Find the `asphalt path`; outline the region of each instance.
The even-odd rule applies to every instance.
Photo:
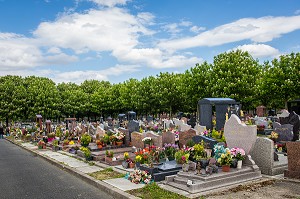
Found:
[[[76,199],[111,199],[113,197],[63,170],[62,170],[39,157],[3,139],[0,139],[0,199],[70,199],[68,198]]]

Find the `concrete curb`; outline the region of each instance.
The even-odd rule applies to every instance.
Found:
[[[98,180],[97,180],[86,174],[82,172],[74,170],[73,168],[63,164],[44,155],[40,154],[25,147],[8,139],[4,138],[8,141],[38,156],[61,169],[66,171],[71,174],[83,180],[93,186],[100,189],[105,192],[117,199],[137,199],[139,198],[135,196],[121,190],[102,181]]]

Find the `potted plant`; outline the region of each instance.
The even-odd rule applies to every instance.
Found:
[[[277,133],[273,131],[272,131],[270,135],[267,137],[272,140],[273,140],[273,141],[275,144],[279,136],[278,133]]]
[[[143,159],[144,158],[140,155],[136,155],[135,160],[137,169],[138,168],[139,168],[141,163]]]
[[[59,141],[57,140],[53,140],[52,143],[52,150],[54,151],[58,151],[59,149],[59,145],[58,147]]]
[[[242,162],[245,158],[245,151],[241,148],[235,148],[237,147],[231,149],[231,151],[232,157],[237,160],[237,168],[240,169],[241,169],[242,165]]]
[[[183,171],[187,172],[189,169],[189,164],[188,163],[189,159],[189,155],[191,154],[187,153],[185,154],[181,157],[182,163],[183,161],[182,167]]]
[[[91,151],[90,152],[89,148],[85,147],[81,147],[80,149],[84,154],[87,161],[88,161],[92,160]]]
[[[178,145],[172,144],[168,143],[170,144],[165,143],[163,148],[164,150],[165,156],[169,159],[167,160],[171,161],[175,159],[175,154],[178,149]]]
[[[26,141],[30,141],[31,139],[31,134],[27,133],[26,136]]]
[[[114,153],[115,152],[106,150],[105,162],[112,162],[112,158],[114,157]]]
[[[116,142],[117,146],[121,146],[123,144],[123,140],[125,136],[125,134],[124,133],[117,130],[117,131],[114,135],[116,139]]]
[[[152,138],[150,137],[146,137],[141,140],[144,142],[145,148],[150,147],[150,146],[152,142]]]
[[[222,167],[222,171],[226,172],[230,171],[230,166],[232,162],[232,158],[231,151],[227,148],[226,148],[224,153],[221,154],[220,159],[219,157],[217,161]]]
[[[128,164],[129,169],[130,168],[134,168],[135,167],[135,163],[134,160],[130,159],[132,158],[127,158],[126,161]]]
[[[80,141],[82,146],[87,147],[91,141],[92,139],[90,135],[86,133],[82,135]]]
[[[122,161],[122,165],[126,170],[128,168],[128,164],[127,159],[129,159],[129,153],[127,152],[125,152],[123,156],[124,156],[124,161]]]
[[[109,136],[108,134],[104,134],[103,138],[103,142],[106,144],[109,144],[110,141]]]
[[[37,145],[38,145],[38,149],[42,149],[46,147],[44,146],[46,146],[44,141],[42,140],[40,140]]]

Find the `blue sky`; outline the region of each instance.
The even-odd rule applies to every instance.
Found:
[[[261,62],[275,58],[281,55],[300,51],[300,0],[211,0],[207,1],[201,0],[28,0],[24,1],[16,0],[0,0],[0,75],[18,75],[25,76],[34,75],[52,78],[56,83],[65,82],[74,82],[79,84],[87,79],[107,80],[113,83],[122,82],[131,78],[141,79],[150,75],[154,76],[162,72],[169,72],[180,73],[204,61],[212,62],[214,57],[223,52],[240,49],[249,51],[254,58],[258,58]]]

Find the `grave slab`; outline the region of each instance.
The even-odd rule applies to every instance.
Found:
[[[106,181],[106,183],[111,185],[123,191],[134,190],[132,189],[137,189],[141,188],[145,186],[145,184],[136,184],[131,182],[127,179],[123,178],[116,178],[114,179],[104,180],[105,183]]]
[[[102,168],[95,166],[85,166],[83,167],[77,167],[76,170],[78,170],[84,173],[91,173],[103,170]]]

